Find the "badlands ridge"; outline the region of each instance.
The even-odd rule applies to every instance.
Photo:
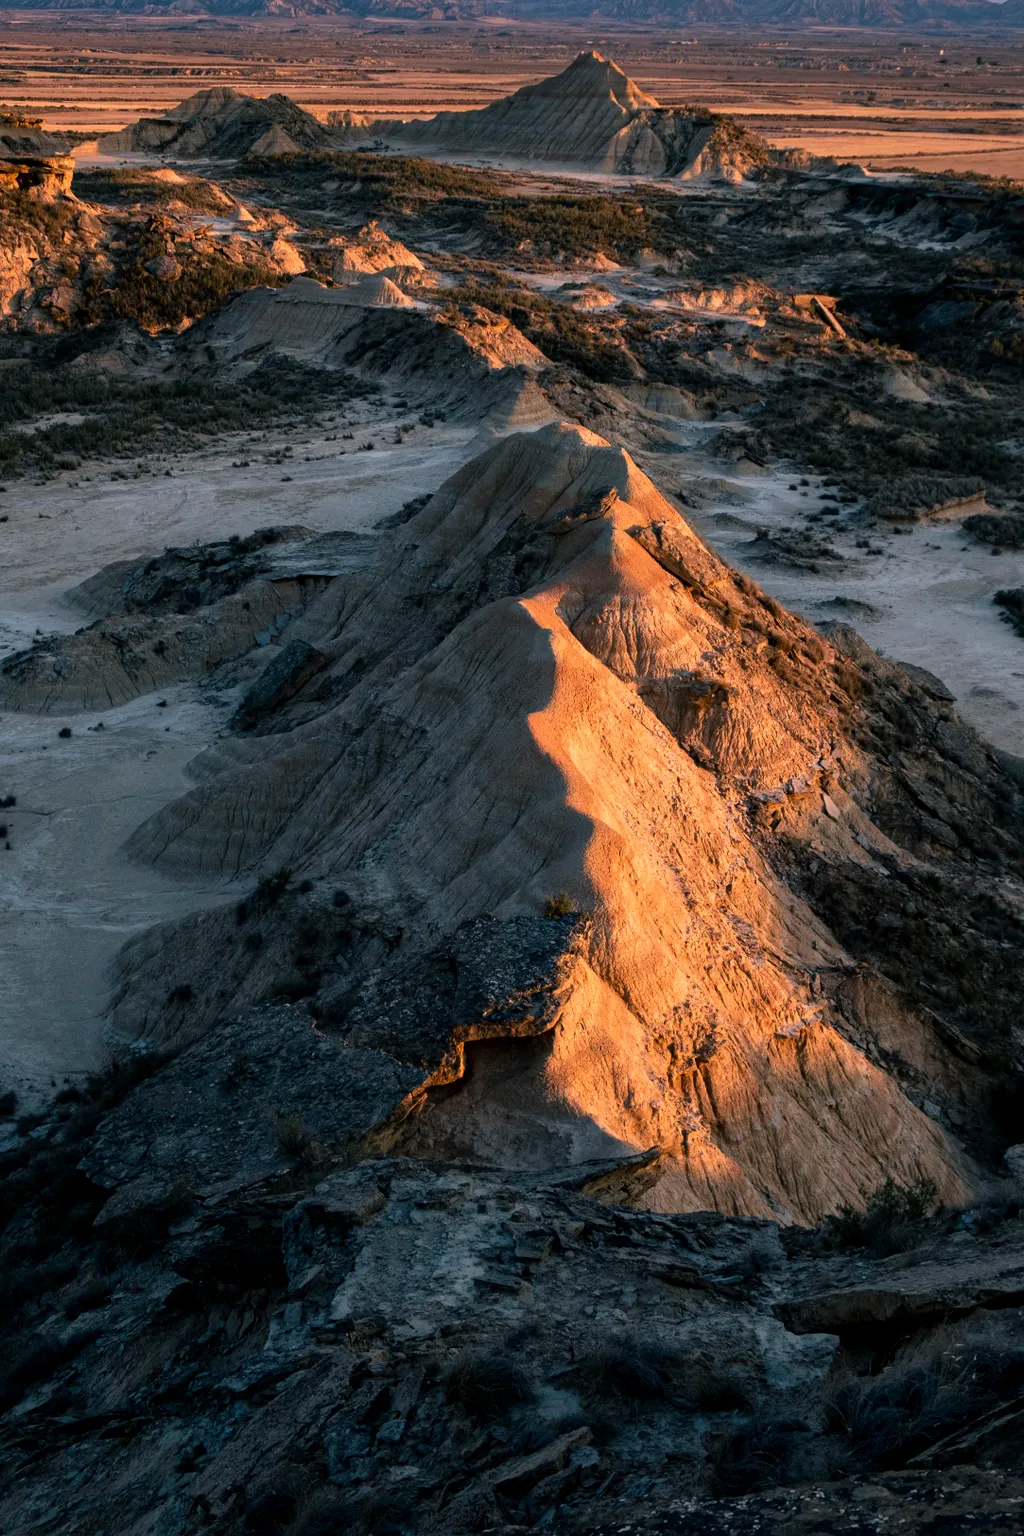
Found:
[[[359,1133],[417,1155],[526,1169],[649,1152],[633,1200],[656,1210],[714,1209],[812,1224],[885,1180],[930,1180],[949,1203],[966,1198],[992,1137],[991,1106],[1015,1052],[1011,984],[1000,946],[1019,920],[974,857],[1017,857],[1015,779],[938,697],[840,628],[827,642],[714,557],[624,452],[577,426],[561,424],[509,437],[466,465],[406,523],[353,549],[347,574],[315,582],[317,541],[290,554],[280,579],[238,568],[236,590],[190,615],[190,640],[174,639],[173,573],[125,620],[101,619],[54,649],[49,641],[3,664],[5,707],[57,710],[152,687],[244,652],[275,610],[284,648],[239,711],[238,732],[197,763],[198,787],[138,829],[129,851],[163,871],[266,880],[291,872],[255,955],[231,907],[146,933],[122,951],[115,1029],[150,1051],[197,1049],[210,1030],[289,985],[296,931],[312,1016],[358,1050],[421,1082]],[[862,964],[877,951],[880,908],[914,912],[928,888],[940,889],[957,931],[939,965],[895,988]],[[503,961],[461,999],[457,951],[481,922]],[[176,1163],[151,1149],[131,1177],[174,1185]],[[964,943],[986,975],[985,1003],[956,977]],[[338,888],[353,932],[335,935]],[[984,918],[967,894],[985,888]]]
[[[194,765],[194,788],[137,828],[128,853],[160,871],[212,873],[239,882],[232,903],[146,931],[122,949],[113,1021],[129,1064],[62,1099],[7,1160],[13,1213],[7,1240],[43,1245],[43,1269],[9,1275],[16,1316],[39,1319],[4,1377],[5,1521],[14,1529],[93,1531],[130,1507],[125,1532],[289,1532],[292,1536],[546,1528],[603,1533],[651,1517],[677,1536],[727,1528],[740,1509],[780,1536],[811,1497],[820,1532],[842,1531],[849,1487],[874,1512],[892,1503],[881,1456],[974,1455],[977,1414],[996,1463],[950,1476],[928,1460],[910,1473],[921,1516],[1014,1498],[1012,1411],[1020,1276],[1019,1201],[999,1194],[969,1220],[956,1211],[978,1197],[1015,1127],[1011,1089],[1019,1058],[1021,772],[959,721],[940,682],[882,659],[843,625],[824,639],[712,553],[623,450],[580,426],[558,422],[500,440],[372,534],[311,538],[297,526],[100,572],[74,600],[109,614],[50,652],[46,640],[4,667],[4,707],[68,712],[87,677],[148,688],[173,635],[179,678],[231,663],[277,632],[270,661],[248,670],[231,731]],[[822,1235],[802,1231],[883,1184],[889,1223],[877,1230],[850,1211]],[[941,1348],[949,1406],[916,1406]],[[917,1240],[917,1262],[885,1255]]]
[[[41,1106],[4,1091],[0,1524],[44,1536],[463,1536],[466,1532],[659,1533],[1015,1530],[1020,1500],[1024,1036],[1020,1024],[1024,761],[979,736],[928,667],[883,657],[841,618],[916,604],[931,655],[965,614],[982,656],[956,655],[1010,745],[1017,646],[992,609],[1024,546],[1016,400],[1024,309],[1013,290],[955,262],[1015,257],[1016,206],[1003,189],[975,195],[796,170],[757,179],[772,153],[706,113],[665,111],[595,54],[487,109],[417,124],[319,123],[286,100],[207,91],[107,143],[114,152],[229,161],[222,185],[170,167],[70,170],[48,140],[8,125],[0,271],[5,537],[11,540],[0,701],[11,742],[0,790],[10,915],[55,972],[68,959],[38,934],[88,934],[113,957],[104,1070],[68,1078]],[[551,178],[448,170],[390,153],[320,155],[343,140],[716,180],[716,186],[550,191]],[[52,1021],[24,987],[10,1038]],[[749,563],[820,619],[804,620],[738,567]],[[926,275],[895,303],[882,259]],[[124,818],[107,846],[94,833],[111,797]],[[34,930],[51,880],[64,924]]]
[[[662,108],[615,65],[594,52],[584,52],[561,74],[538,82],[477,111],[443,112],[427,120],[372,119],[348,112],[331,113],[336,125],[329,129],[281,95],[255,100],[225,88],[200,91],[160,119],[145,119],[99,141],[103,153],[156,153],[191,158],[279,155],[346,144],[385,146],[418,153],[493,156],[520,162],[554,163],[614,174],[689,178],[706,176],[737,180],[755,168],[787,159],[740,126],[702,110]]]

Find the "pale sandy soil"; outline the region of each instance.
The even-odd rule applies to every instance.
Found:
[[[93,1069],[105,1059],[103,1016],[109,997],[108,964],[130,933],[228,896],[216,883],[171,881],[124,859],[120,846],[142,820],[188,788],[186,765],[223,729],[234,699],[184,683],[111,711],[67,717],[0,714],[0,797],[15,793],[17,806],[0,814],[9,831],[10,850],[0,849],[0,1088],[14,1087],[28,1105],[52,1083]],[[468,430],[419,427],[420,440],[360,453],[308,429],[286,429],[221,443],[215,452],[170,459],[173,473],[127,482],[109,480],[109,470],[95,470],[89,483],[13,484],[2,498],[9,522],[2,527],[4,559],[0,567],[0,655],[26,642],[35,631],[74,630],[84,621],[61,601],[61,593],[110,561],[161,552],[166,545],[224,537],[273,522],[301,522],[317,531],[365,528],[447,477],[464,457]],[[289,443],[296,463],[269,467],[253,457]],[[385,433],[365,424],[354,441],[381,440]],[[232,460],[249,456],[250,468],[232,468]],[[57,736],[65,723],[73,729],[70,741]]]
[[[227,440],[209,454],[155,461],[160,472],[133,481],[111,480],[108,469],[93,469],[89,482],[74,474],[40,487],[24,481],[12,484],[2,500],[10,522],[3,528],[5,556],[0,574],[0,652],[45,621],[47,627],[74,628],[79,621],[60,604],[60,593],[114,560],[157,554],[167,546],[243,534],[270,523],[303,523],[320,532],[364,527],[398,509],[406,500],[440,483],[458,462],[459,448],[472,434],[460,428],[417,428],[418,435],[399,448],[389,444],[390,422],[386,431],[365,423],[346,444],[326,442],[324,434],[285,429]],[[286,445],[294,449],[294,463],[266,466],[262,457]],[[356,451],[359,443],[374,440],[373,453]],[[233,462],[247,458],[249,467],[233,468]]]
[[[128,935],[157,921],[177,917],[219,896],[208,886],[170,881],[128,863],[120,856],[119,847],[139,822],[189,787],[183,770],[222,721],[224,711],[203,707],[187,688],[164,693],[169,705],[161,710],[152,696],[103,715],[104,731],[92,731],[100,715],[76,715],[70,741],[57,737],[62,720],[51,717],[0,715],[0,780],[5,794],[17,793],[17,806],[0,814],[9,829],[10,851],[0,843],[0,972],[4,979],[0,1018],[0,1081],[28,1103],[55,1080],[75,1079],[103,1063],[102,1016],[109,997],[108,963]]]
[[[814,480],[806,498],[787,488],[795,477],[782,471],[735,476],[700,451],[700,427],[682,427],[680,436],[696,444],[682,474],[678,456],[637,457],[664,488],[680,486],[687,472],[722,481],[723,487],[700,511],[685,509],[687,517],[726,559],[751,573],[764,589],[811,621],[831,620],[852,624],[874,648],[892,659],[921,665],[943,680],[955,696],[960,713],[998,747],[1024,756],[1024,641],[1002,619],[992,599],[996,589],[1024,585],[1024,551],[996,555],[962,535],[959,521],[915,525],[910,534],[895,534],[884,523],[870,531],[870,543],[886,552],[875,556],[854,547],[862,528],[846,536],[833,527],[840,519],[825,518],[814,530],[849,557],[843,569],[813,573],[747,559],[746,550],[759,528],[798,524],[799,515],[818,504]]]

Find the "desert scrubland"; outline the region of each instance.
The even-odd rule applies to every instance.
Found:
[[[1024,189],[1015,179],[1020,56],[1012,35],[673,31],[632,23],[143,16],[4,12],[0,35],[0,1053],[3,1526],[21,1532],[223,1533],[712,1532],[1019,1530],[1024,1069],[1019,1003],[1024,925]]]

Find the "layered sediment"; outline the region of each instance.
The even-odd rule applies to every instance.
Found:
[[[286,868],[311,891],[259,916],[259,952],[238,945],[235,917],[206,913],[134,940],[123,953],[116,1028],[149,1050],[182,1049],[240,1009],[273,995],[297,925],[308,927],[306,992],[324,1028],[421,1071],[419,1088],[397,1100],[374,1132],[380,1145],[422,1156],[533,1168],[658,1149],[631,1199],[655,1210],[716,1209],[810,1224],[886,1179],[931,1181],[949,1202],[966,1198],[985,1147],[984,1110],[1014,1052],[1009,1002],[931,1020],[932,994],[863,972],[856,931],[887,887],[912,893],[950,853],[939,803],[974,804],[986,837],[1012,853],[1015,785],[951,710],[840,628],[828,643],[712,555],[624,452],[581,428],[559,425],[506,439],[458,472],[410,521],[380,537],[379,552],[313,596],[285,633],[316,665],[242,721],[249,728],[208,756],[195,789],[137,831],[130,852],[167,872],[250,878]],[[493,919],[514,957],[519,922],[547,911],[572,917],[534,982],[510,981],[507,965],[456,1005],[452,979],[466,970],[466,921]],[[944,766],[892,772],[855,722],[865,688],[894,713],[907,713]],[[999,997],[1007,985],[994,931],[976,949]],[[342,889],[347,918],[332,944],[333,892]],[[1015,922],[1009,906],[989,926]]]

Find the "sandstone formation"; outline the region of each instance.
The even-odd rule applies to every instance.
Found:
[[[371,222],[359,231],[355,240],[344,242],[335,258],[333,276],[335,284],[357,281],[360,275],[384,272],[390,274],[397,272],[420,273],[425,270],[423,262],[401,242],[388,235],[375,220]]]
[[[609,173],[687,178],[707,176],[734,181],[772,160],[772,152],[762,140],[733,123],[703,111],[660,107],[614,64],[595,52],[584,52],[561,74],[527,86],[479,111],[438,113],[434,118],[397,125],[384,121],[346,127],[348,139],[383,137],[395,145],[422,151],[505,156],[520,160],[577,165]]]
[[[193,766],[194,789],[138,828],[129,853],[160,871],[235,881],[231,903],[140,934],[121,951],[112,1023],[129,1052],[113,1072],[63,1094],[3,1158],[8,1248],[27,1257],[3,1276],[13,1344],[0,1384],[1,1520],[12,1529],[184,1532],[462,1536],[484,1530],[723,1532],[752,1517],[767,1530],[854,1530],[846,1506],[892,1513],[891,1465],[909,1469],[914,1519],[1014,1499],[1022,1354],[1014,1333],[1023,1286],[1018,1147],[998,1172],[1019,1081],[1020,767],[965,728],[938,680],[883,660],[841,625],[825,640],[711,553],[621,448],[565,422],[505,438],[370,534],[311,537],[299,526],[113,568],[81,585],[75,601],[100,624],[21,659],[4,673],[6,707],[43,708],[64,690],[154,686],[162,656],[202,627],[222,649],[246,687],[231,730]],[[298,600],[252,637],[254,606],[288,582]],[[440,326],[419,314],[375,312],[380,322]],[[988,1201],[959,1213],[987,1179]]]
[[[247,372],[269,352],[333,369],[350,369],[357,375],[407,389],[428,404],[453,410],[463,419],[526,425],[538,419],[536,406],[519,415],[533,375],[546,366],[544,355],[506,318],[474,304],[453,305],[440,310],[416,304],[386,273],[371,273],[330,289],[310,278],[298,278],[282,289],[253,289],[195,327],[188,343],[197,356]]]
[[[14,181],[24,173],[28,196],[14,184],[0,188],[0,327],[40,336],[93,324],[101,317],[121,326],[121,367],[132,350],[146,352],[143,331],[180,330],[236,289],[305,271],[306,262],[297,248],[279,232],[281,221],[268,229],[214,184],[166,170],[114,173],[112,190],[103,171],[72,174],[75,162],[37,161],[33,170],[23,159],[7,162],[0,155],[0,180],[5,163],[14,167]],[[216,215],[216,224],[196,214],[196,198],[204,212]],[[180,185],[186,202],[165,192]]]
[[[510,157],[519,161],[573,165],[608,173],[644,176],[707,177],[736,181],[780,158],[763,140],[730,120],[699,109],[663,108],[614,65],[595,52],[584,52],[562,73],[526,87],[477,111],[440,113],[427,120],[373,119],[348,112],[332,112],[328,128],[281,94],[254,99],[222,86],[198,92],[158,119],[143,119],[99,141],[105,153],[150,152],[185,158],[230,158],[294,154],[306,150],[386,142],[393,147],[417,151]]]
[[[38,126],[0,114],[0,192],[27,192],[36,200],[47,201],[70,191],[75,162],[63,141],[45,132]]]
[[[812,1224],[885,1179],[930,1180],[948,1201],[962,1199],[973,1182],[972,1155],[986,1155],[985,1107],[1016,1047],[997,933],[1016,922],[1007,906],[976,941],[976,964],[994,967],[984,1019],[969,1007],[933,1025],[932,994],[860,976],[857,949],[866,910],[924,883],[946,843],[943,795],[986,804],[986,836],[997,839],[1017,789],[944,704],[840,629],[829,645],[714,558],[622,450],[565,424],[505,439],[459,472],[409,521],[381,537],[379,554],[329,583],[284,633],[317,653],[317,666],[245,722],[251,729],[209,754],[198,787],[136,833],[132,854],[170,872],[239,877],[288,869],[312,884],[307,901],[287,894],[259,924],[258,958],[234,941],[235,917],[206,913],[136,939],[123,953],[116,1029],[152,1049],[178,1048],[272,991],[303,923],[307,972],[291,972],[329,1031],[421,1070],[421,1083],[374,1130],[380,1146],[414,1155],[533,1167],[658,1150],[627,1198],[654,1210],[718,1209]],[[945,765],[930,788],[925,765],[896,779],[848,724],[861,677],[870,677],[877,710],[909,711]],[[579,915],[549,930],[554,947],[516,980],[519,922],[546,909]],[[464,997],[450,988],[484,952],[482,931],[468,946],[461,925],[483,915],[496,922],[494,967]],[[331,955],[332,892],[341,885],[347,914],[342,948]]]
[[[1018,1531],[1024,1374],[1024,1038],[1019,1011],[1024,902],[1024,760],[987,742],[958,712],[1016,742],[1020,643],[990,599],[1024,630],[1014,279],[947,277],[966,217],[1007,263],[1018,235],[1011,194],[936,188],[787,174],[679,200],[654,187],[551,200],[551,175],[456,174],[381,154],[353,191],[274,121],[226,191],[178,171],[94,170],[56,203],[5,193],[0,288],[15,336],[5,339],[2,534],[8,552],[0,700],[9,737],[0,792],[9,1078],[0,1084],[0,1527],[45,1536],[516,1536],[723,1536],[727,1533]],[[906,213],[913,273],[943,272],[897,305],[863,280]],[[963,315],[942,367],[908,348],[916,316]],[[540,292],[510,269],[551,214],[550,276]],[[103,1029],[110,1066],[91,1075],[57,1058]],[[611,76],[608,120],[661,113]],[[57,588],[73,581],[60,634],[42,633]],[[590,268],[597,240],[644,221],[638,252],[624,235]],[[756,585],[757,561],[814,626]],[[265,287],[301,264],[334,277]],[[438,254],[433,278],[409,247]]]
[[[279,92],[265,98],[247,96],[227,87],[215,87],[196,92],[160,118],[145,118],[99,140],[102,153],[161,153],[183,158],[234,159],[250,153],[276,155],[331,146],[331,136],[319,121]]]

